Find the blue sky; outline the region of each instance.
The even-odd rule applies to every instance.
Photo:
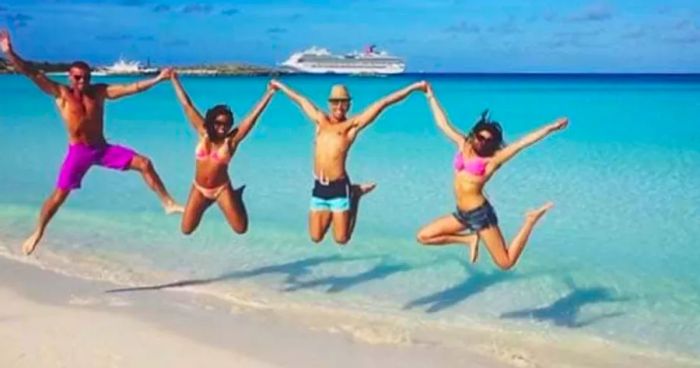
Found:
[[[0,26],[11,29],[16,49],[27,58],[57,61],[80,59],[99,64],[110,63],[120,56],[145,61],[148,57],[154,64],[175,64],[237,62],[272,65],[282,61],[293,51],[317,45],[339,52],[357,51],[370,42],[405,58],[410,71],[525,72],[700,72],[700,0],[537,1],[533,0],[447,0],[425,1],[408,0],[252,1],[164,1],[132,0],[71,1],[63,0],[0,0]]]

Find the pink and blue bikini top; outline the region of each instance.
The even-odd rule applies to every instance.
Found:
[[[486,170],[487,160],[483,158],[478,156],[465,160],[463,155],[461,151],[458,151],[455,157],[454,162],[454,167],[457,172],[461,171],[477,176],[484,176]]]

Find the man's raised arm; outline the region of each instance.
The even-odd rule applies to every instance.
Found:
[[[293,101],[298,105],[299,105],[304,112],[314,123],[318,124],[319,120],[323,119],[323,114],[320,109],[307,98],[277,80],[272,80],[270,83],[273,87],[278,89],[286,95]]]
[[[173,72],[173,68],[166,68],[160,71],[158,76],[149,79],[141,80],[137,82],[128,84],[123,84],[105,85],[105,97],[109,99],[116,99],[145,91],[162,81],[170,79]]]
[[[419,90],[426,91],[427,87],[427,82],[421,81],[412,84],[389,95],[379,100],[371,105],[354,119],[354,125],[356,125],[358,129],[361,129],[373,122],[382,111],[389,106],[398,102],[406,98],[411,93]]]
[[[9,33],[5,30],[0,30],[0,48],[7,57],[9,61],[15,68],[19,72],[31,79],[41,90],[50,95],[56,97],[60,96],[61,90],[61,85],[51,80],[42,72],[34,68],[27,62],[17,55],[13,49]]]

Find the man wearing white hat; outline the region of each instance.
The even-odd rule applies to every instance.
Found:
[[[412,84],[377,101],[360,114],[351,117],[347,116],[350,106],[351,97],[347,88],[340,84],[332,86],[329,98],[329,113],[323,112],[307,98],[278,81],[272,80],[272,84],[298,104],[309,118],[316,124],[316,131],[314,157],[314,171],[315,179],[310,208],[309,221],[309,233],[313,242],[322,241],[332,221],[334,240],[339,244],[346,244],[350,239],[355,225],[359,198],[375,188],[375,183],[352,185],[346,170],[346,163],[348,151],[360,131],[374,121],[385,108],[404,99],[412,92],[420,90],[425,91],[427,83],[423,81]]]

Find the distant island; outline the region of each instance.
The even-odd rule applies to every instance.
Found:
[[[199,65],[185,66],[175,66],[176,71],[184,75],[243,75],[247,76],[264,75],[274,75],[281,72],[274,68],[244,64],[234,63],[230,64]],[[31,66],[47,73],[65,73],[69,70],[70,63],[60,62],[31,62]],[[4,59],[0,57],[0,74],[10,74],[15,72],[11,65]],[[143,72],[136,72],[122,73],[116,72],[107,74],[114,75],[126,75],[152,74],[158,70],[152,68]],[[98,72],[103,68],[97,68],[93,71]],[[103,73],[94,73],[97,75],[103,75]]]
[[[68,70],[70,63],[61,63],[39,62],[30,62],[33,68],[37,68],[46,72],[63,72]],[[14,69],[11,67],[6,59],[0,58],[0,74],[14,73]]]
[[[175,68],[180,74],[187,75],[273,75],[278,74],[281,72],[274,68],[243,64],[220,64],[216,65],[207,65],[185,66],[175,66]]]

